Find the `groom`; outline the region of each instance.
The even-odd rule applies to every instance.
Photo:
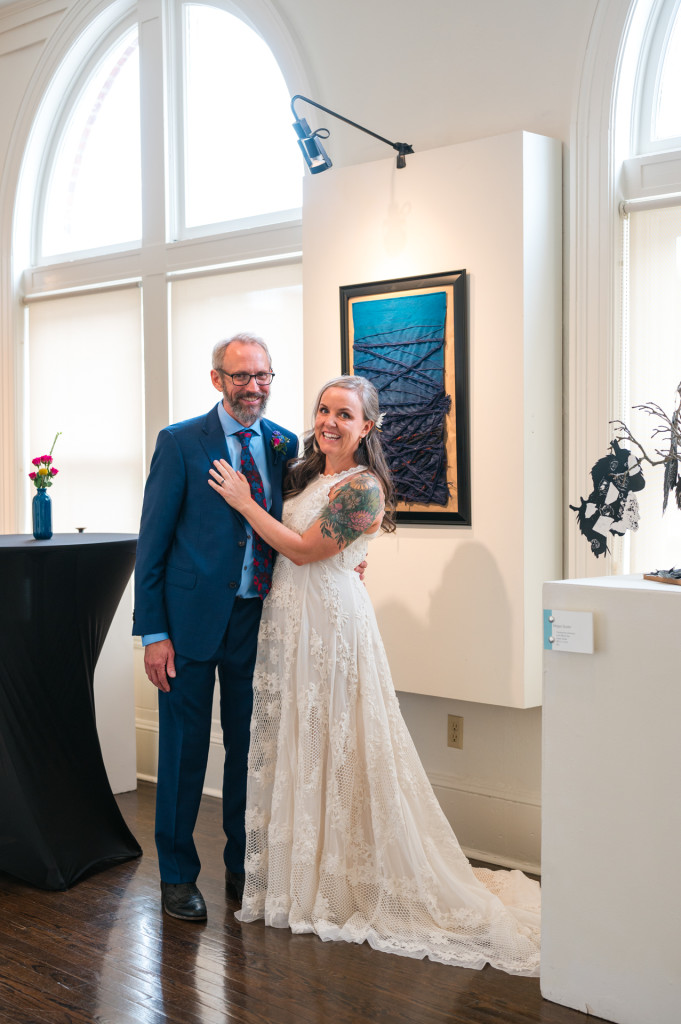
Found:
[[[254,497],[280,519],[282,508],[282,484],[286,462],[297,453],[297,438],[263,417],[273,375],[266,343],[253,335],[241,334],[214,346],[211,375],[212,384],[222,395],[222,401],[207,414],[167,427],[159,434],[145,490],[135,569],[134,635],[143,635],[146,674],[159,691],[159,741],[156,828],[163,910],[173,917],[194,921],[206,920],[206,905],[196,884],[200,862],[193,839],[208,757],[215,672],[219,677],[221,720],[225,753],[223,784],[223,826],[227,841],[224,852],[227,893],[240,900],[244,883],[246,781],[252,696],[252,681],[262,603],[271,579],[272,554],[251,527],[207,485],[214,459],[225,458],[248,478]]]

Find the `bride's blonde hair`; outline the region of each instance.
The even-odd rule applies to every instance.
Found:
[[[383,490],[386,509],[381,528],[388,533],[396,529],[394,517],[395,499],[391,473],[384,454],[377,428],[373,426],[354,453],[356,462],[367,466],[378,479]],[[325,457],[317,445],[313,429],[304,434],[302,455],[288,464],[284,487],[284,496],[289,497],[298,493],[325,468]],[[332,379],[325,383],[319,392],[314,405],[312,419],[314,423],[323,395],[329,388],[338,387],[352,391],[359,397],[363,418],[376,423],[380,416],[378,392],[371,381],[360,375],[344,375]]]

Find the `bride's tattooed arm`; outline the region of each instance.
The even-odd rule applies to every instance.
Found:
[[[370,471],[364,470],[338,483],[329,493],[329,502],[317,520],[301,535],[277,520],[253,500],[248,482],[242,474],[238,473],[224,460],[216,460],[210,471],[209,486],[246,519],[262,539],[298,566],[332,557],[364,533],[374,533],[380,528],[384,511],[384,498],[379,482]],[[358,567],[361,579],[365,563]]]
[[[319,522],[322,535],[333,539],[340,550],[350,544],[379,521],[384,509],[384,501],[381,489],[375,477],[369,473],[360,473],[341,484],[330,499],[328,505],[322,512]]]

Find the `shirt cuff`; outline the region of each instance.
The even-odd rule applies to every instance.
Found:
[[[159,642],[159,641],[169,639],[169,634],[165,633],[157,633],[153,634],[148,634],[141,637],[142,646],[146,646],[152,643]]]

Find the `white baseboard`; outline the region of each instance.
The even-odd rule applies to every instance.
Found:
[[[517,868],[533,874],[540,874],[541,852],[541,805],[539,799],[532,793],[515,792],[463,781],[453,777],[431,774],[429,778],[439,802],[465,853],[470,858],[510,868]]]
[[[492,786],[486,781],[467,778],[429,771],[428,776],[433,788],[440,788],[474,795],[489,798],[540,808],[542,803],[540,797],[537,793],[504,786]]]
[[[473,849],[472,847],[462,845],[462,849],[467,858],[472,861],[479,861],[490,865],[497,866],[511,870],[516,869],[531,875],[540,875],[540,865],[508,857],[497,852]]]

